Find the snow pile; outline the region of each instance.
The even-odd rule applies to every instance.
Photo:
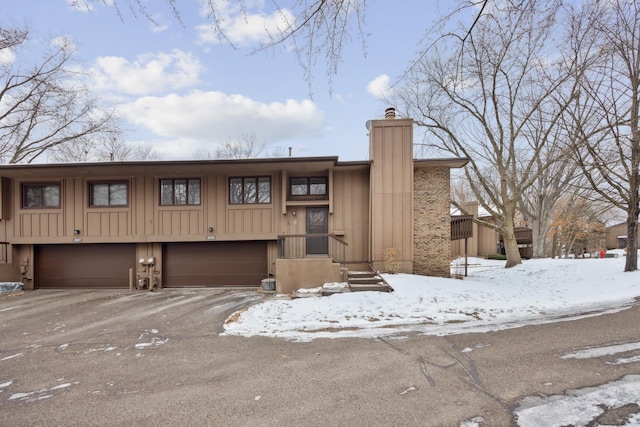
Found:
[[[609,310],[621,310],[633,302],[635,297],[640,295],[640,272],[624,273],[625,257],[615,258],[572,259],[568,260],[552,259],[528,260],[511,269],[504,269],[504,261],[469,258],[469,276],[463,280],[439,278],[404,274],[383,275],[395,291],[391,293],[368,292],[342,293],[326,297],[314,297],[291,300],[268,300],[239,314],[235,313],[225,325],[225,335],[281,337],[304,342],[316,338],[358,337],[369,338],[413,331],[422,333],[444,335],[470,330],[494,330],[557,320],[562,317],[588,312],[592,315]]]
[[[17,292],[22,290],[23,288],[23,283],[21,282],[0,282],[0,293],[7,292]]]

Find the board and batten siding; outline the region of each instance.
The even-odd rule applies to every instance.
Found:
[[[37,181],[61,182],[61,207],[52,209],[21,209],[21,184],[31,182],[13,180],[11,204],[15,207],[15,221],[7,222],[14,227],[7,234],[44,243],[68,243],[74,236],[95,242],[102,241],[107,242],[156,239],[174,240],[179,237],[189,240],[201,240],[212,227],[216,236],[223,239],[227,236],[249,240],[258,235],[262,238],[279,233],[275,213],[281,199],[279,174],[272,174],[272,200],[270,204],[248,205],[230,205],[228,201],[228,177],[224,175],[201,176],[201,204],[196,206],[162,206],[158,205],[159,181],[158,176],[129,177],[129,198],[127,207],[89,207],[88,192],[89,179],[71,177]],[[122,180],[122,177],[100,178],[100,181]],[[73,230],[78,230],[79,234],[75,235]]]
[[[371,172],[371,258],[376,269],[382,269],[386,250],[391,248],[399,250],[400,272],[412,273],[413,244],[413,121],[409,119],[392,119],[370,121],[370,157],[372,161]]]
[[[343,232],[345,236],[338,236],[347,241],[348,245],[345,249],[345,261],[355,263],[363,262],[368,260],[369,242],[369,170],[358,170],[356,171],[334,171],[333,180],[333,215],[331,215],[330,229],[335,233]]]

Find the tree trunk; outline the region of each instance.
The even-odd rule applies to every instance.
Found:
[[[547,228],[538,220],[534,220],[532,226],[532,234],[533,254],[533,258],[544,258],[546,255],[545,245],[546,247],[547,233],[542,229]]]
[[[624,272],[630,271],[634,271],[638,270],[637,259],[637,254],[638,246],[636,228],[637,230],[637,219],[638,217],[635,208],[633,213],[630,212],[627,219],[627,250],[625,266]]]
[[[507,260],[505,268],[510,268],[514,266],[518,265],[522,263],[522,261],[517,243],[516,236],[515,238],[514,224],[512,218],[506,215],[505,222],[503,232],[504,232],[503,237],[505,252]]]
[[[554,259],[558,256],[558,233],[557,228],[554,232],[552,240],[551,254],[551,258]]]

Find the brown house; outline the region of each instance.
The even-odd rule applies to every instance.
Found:
[[[495,230],[487,226],[478,224],[473,221],[472,228],[472,237],[468,238],[466,243],[463,239],[452,242],[451,251],[451,257],[454,258],[460,257],[465,255],[465,247],[466,249],[466,255],[473,257],[487,257],[488,255],[498,253],[500,240],[499,235]],[[495,223],[494,218],[480,207],[478,202],[470,202],[463,205],[464,210],[474,218],[477,218],[486,223]]]
[[[627,247],[627,232],[628,230],[626,221],[621,223],[620,223],[609,226],[606,229],[606,245],[607,249],[623,249]]]
[[[109,162],[104,163],[0,165],[0,257],[0,281],[23,281],[25,289],[50,288],[129,288],[146,282],[158,287],[225,286],[260,286],[262,279],[274,276],[279,293],[343,279],[346,269],[383,268],[385,253],[390,247],[399,250],[399,265],[402,272],[448,277],[451,248],[449,214],[449,169],[465,166],[467,158],[413,160],[413,120],[397,118],[390,108],[385,119],[369,121],[370,160],[342,162],[335,157],[197,161]]]

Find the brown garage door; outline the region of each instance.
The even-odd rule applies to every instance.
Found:
[[[194,242],[192,243],[168,243],[164,245],[163,264],[163,287],[218,286],[260,286],[262,280],[268,276],[267,242]]]
[[[129,268],[135,268],[136,259],[135,245],[129,244],[83,244],[81,245],[41,245],[36,247],[36,259],[37,265],[36,285],[41,288],[129,288]]]

